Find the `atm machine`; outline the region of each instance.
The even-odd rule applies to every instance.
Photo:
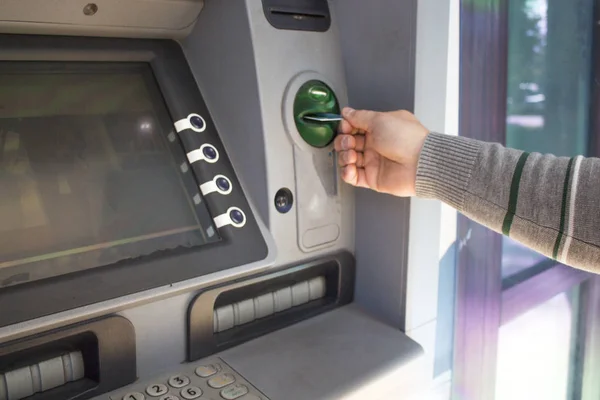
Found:
[[[318,112],[336,113],[349,102],[334,4],[323,0],[67,0],[5,0],[0,3],[0,400],[79,399],[144,400],[232,399],[249,400],[378,399],[406,398],[419,390],[423,349],[399,330],[374,317],[355,301],[356,261],[354,190],[341,182],[332,143],[338,127],[335,122],[312,122],[304,116]]]

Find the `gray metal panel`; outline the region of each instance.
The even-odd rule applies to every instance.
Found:
[[[303,142],[299,145],[294,138],[299,136],[294,125],[288,130],[287,117],[292,114],[289,91],[298,79],[317,75],[334,89],[341,104],[347,104],[341,53],[334,17],[330,31],[317,33],[274,29],[267,21],[260,1],[219,0],[207,2],[194,31],[182,44],[195,76],[244,188],[276,241],[278,251],[276,263],[280,265],[298,262],[343,249],[352,251],[354,243],[354,196],[352,188],[347,185],[342,186],[327,149],[314,149]],[[290,212],[281,215],[274,207],[274,195],[282,187],[291,189],[294,195],[294,206]],[[321,183],[331,177],[338,183],[338,193],[332,196]],[[339,234],[335,240],[321,231],[312,230],[337,224]],[[303,244],[306,234],[321,240],[317,246],[308,248]]]
[[[417,0],[380,0],[376,1],[346,0],[332,0],[339,27],[350,103],[353,107],[388,111],[398,109],[414,110],[414,92]],[[410,201],[361,189],[356,191],[356,238],[357,282],[355,300],[391,324],[403,330],[405,312],[407,257]]]
[[[210,111],[221,134],[221,139],[228,151],[235,169],[265,224],[269,226],[269,217],[268,208],[271,203],[267,191],[265,147],[255,64],[249,24],[244,1],[207,1],[199,18],[198,23],[193,32],[181,44]]]
[[[423,351],[419,345],[400,332],[365,313],[357,305],[350,305],[321,315],[223,352],[219,356],[272,400],[341,399],[378,399],[407,398],[416,391],[420,390],[424,378],[421,362]]]

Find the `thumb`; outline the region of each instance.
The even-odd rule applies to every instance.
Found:
[[[372,124],[373,120],[377,114],[377,113],[373,111],[363,110],[355,110],[351,108],[347,107],[342,110],[342,115],[353,127],[364,131],[368,131]]]

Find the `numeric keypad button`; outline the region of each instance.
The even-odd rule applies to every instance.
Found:
[[[198,398],[202,395],[202,390],[199,388],[195,386],[191,386],[184,388],[180,393],[180,394],[183,399],[190,400]]]
[[[183,375],[177,375],[169,378],[168,383],[171,387],[176,388],[181,388],[190,384],[190,380],[187,376]]]
[[[122,400],[145,400],[145,396],[141,393],[137,392],[133,392],[125,395]]]
[[[149,396],[156,397],[163,395],[168,393],[169,390],[167,386],[163,384],[151,384],[146,388],[146,392]]]
[[[162,396],[159,400],[180,400],[178,396],[167,394],[169,395]]]

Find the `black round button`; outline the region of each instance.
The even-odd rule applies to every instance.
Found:
[[[215,148],[211,146],[205,146],[202,151],[204,156],[207,158],[205,159],[214,160],[217,158],[217,152]]]
[[[292,207],[293,203],[293,194],[289,189],[285,188],[280,188],[275,196],[274,203],[277,211],[283,214],[289,212]]]
[[[240,210],[234,209],[235,210],[231,210],[229,214],[232,221],[236,224],[242,224],[244,221],[244,215]]]
[[[227,179],[223,177],[220,177],[216,179],[216,185],[218,188],[220,190],[225,192],[229,190],[231,186],[230,181]]]
[[[190,124],[196,129],[201,130],[205,129],[205,122],[201,117],[197,116],[193,116],[189,118]]]

